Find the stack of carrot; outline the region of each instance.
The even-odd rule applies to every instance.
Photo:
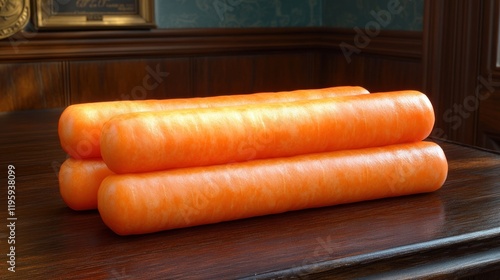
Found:
[[[441,187],[447,176],[447,161],[441,148],[435,143],[423,141],[430,133],[434,124],[434,111],[426,95],[416,91],[399,91],[370,94],[362,87],[333,87],[322,89],[183,99],[88,103],[69,106],[60,117],[58,130],[62,147],[70,156],[61,166],[59,178],[61,196],[69,207],[76,210],[98,209],[105,224],[119,235],[139,234],[323,206],[434,191]]]

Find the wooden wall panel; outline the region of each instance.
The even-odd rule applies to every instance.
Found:
[[[496,90],[498,91],[492,92],[482,92],[480,96],[488,96],[487,100],[482,101],[480,105],[480,109],[479,122],[477,132],[477,137],[478,145],[486,148],[500,151],[500,91]]]
[[[418,87],[422,80],[418,73],[421,69],[421,34],[417,32],[384,31],[370,40],[370,44],[362,49],[361,54],[352,55],[352,63],[346,62],[339,47],[342,42],[351,43],[356,34],[355,30],[328,28],[275,28],[251,29],[178,30],[126,31],[101,31],[43,33],[25,37],[30,39],[17,44],[15,52],[7,40],[0,40],[0,59],[13,64],[36,61],[42,65],[54,63],[59,65],[61,81],[53,81],[62,89],[55,92],[61,96],[60,107],[83,102],[129,99],[185,97],[315,88],[337,85],[360,85],[376,91]],[[153,72],[169,73],[159,84],[154,78]],[[38,108],[26,103],[15,110]],[[14,82],[22,85],[25,79]]]
[[[495,64],[498,60],[500,9],[500,0],[467,0],[461,1],[445,0],[425,1],[424,68],[424,85],[427,92],[432,94],[436,115],[436,124],[433,133],[435,137],[496,150],[500,150],[500,68]]]
[[[432,95],[436,114],[436,123],[433,135],[437,137],[477,146],[476,133],[479,107],[471,109],[467,103],[469,99],[474,97],[479,81],[480,74],[479,70],[481,38],[481,30],[482,6],[484,1],[469,0],[463,1],[440,0],[436,1],[426,1],[426,19],[425,26],[426,30],[425,67],[425,89]]]
[[[474,109],[477,107],[478,115],[478,120],[476,132],[476,138],[477,144],[483,147],[500,151],[500,67],[498,64],[500,53],[500,0],[490,0],[484,2],[481,41],[481,65],[480,69],[478,91],[473,96],[467,105]]]
[[[282,52],[269,52],[255,53],[238,56],[231,55],[225,56],[210,56],[193,58],[192,68],[193,91],[195,96],[206,96],[226,94],[239,94],[269,91],[280,91],[307,88],[311,88],[320,87],[319,83],[320,79],[319,74],[318,62],[319,51],[296,51],[294,52],[284,51]]]
[[[297,52],[293,53],[285,52],[256,57],[254,61],[254,73],[253,92],[276,91],[315,88],[321,87],[320,82],[321,81],[318,60],[318,53],[312,52]]]
[[[226,56],[214,56],[196,57],[192,58],[191,69],[192,91],[194,96],[201,97],[217,95],[232,94],[240,94],[252,92],[253,86],[253,64],[254,56],[246,55],[234,56],[236,55],[230,55]]]
[[[65,87],[66,83],[65,79],[63,62],[52,62],[44,63],[34,62],[32,63],[6,63],[0,64],[0,111],[11,111],[27,109],[36,109],[55,108],[65,106],[67,97]]]
[[[86,102],[118,100],[157,99],[185,97],[190,97],[191,93],[190,88],[191,84],[190,75],[189,59],[185,58],[172,58],[168,59],[136,59],[77,61],[69,62],[70,89],[71,93],[70,100],[71,104]]]
[[[400,90],[409,89],[422,91],[423,87],[422,82],[422,65],[419,59],[392,57],[384,57],[382,60],[379,56],[367,55],[360,55],[351,57],[351,62],[348,63],[342,53],[337,52],[333,52],[327,55],[327,59],[324,60],[323,65],[324,73],[327,77],[323,83],[326,85],[357,85],[365,87],[371,92],[376,92]]]

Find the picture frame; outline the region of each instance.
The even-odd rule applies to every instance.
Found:
[[[35,27],[40,30],[73,29],[80,29],[84,30],[93,29],[150,29],[156,27],[154,20],[154,0],[35,0],[34,23]]]

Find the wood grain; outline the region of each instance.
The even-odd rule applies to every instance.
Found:
[[[240,55],[220,55],[196,57],[191,59],[191,78],[193,82],[190,85],[192,89],[193,96],[200,97],[219,95],[238,94],[251,93],[253,88],[254,70],[253,61],[259,55],[253,55],[244,54]]]
[[[499,44],[498,40],[500,16],[500,1],[496,0],[472,1],[474,0],[460,1],[441,0],[437,1],[425,1],[424,46],[424,90],[431,97],[436,113],[436,123],[434,135],[451,140],[492,149],[500,150],[500,121],[498,123],[500,103],[500,69],[497,64]]]
[[[9,111],[64,107],[74,103],[128,99],[161,98],[202,96],[326,87],[336,85],[366,85],[373,91],[390,88],[395,89],[416,88],[420,83],[421,32],[385,31],[370,39],[370,44],[362,48],[361,54],[353,55],[353,63],[347,63],[339,46],[342,42],[353,44],[357,33],[351,29],[321,28],[262,28],[230,29],[203,29],[112,31],[48,32],[22,32],[7,40],[0,40],[0,87],[9,89],[7,93],[0,92],[2,100],[0,111]],[[143,82],[158,65],[160,72],[167,71],[170,75],[160,84],[153,88],[155,80],[146,80],[148,86]]]
[[[320,87],[319,82],[319,78],[323,75],[327,75],[327,73],[320,73],[318,65],[318,58],[321,54],[311,51],[298,53],[296,52],[280,52],[258,57],[254,60],[253,92],[274,91],[278,91],[300,89],[307,89]]]
[[[136,278],[177,279],[184,278],[207,279],[264,279],[275,278],[328,279],[350,279],[358,277],[383,277],[387,279],[400,279],[404,276],[426,279],[460,278],[478,274],[492,275],[500,264],[500,179],[500,154],[447,142],[439,142],[448,158],[450,168],[448,178],[442,189],[434,193],[356,203],[280,214],[138,236],[124,237],[117,236],[104,225],[96,211],[75,212],[65,206],[58,193],[57,170],[66,156],[59,146],[56,130],[56,124],[61,110],[51,110],[9,113],[0,113],[0,152],[1,180],[5,179],[8,163],[16,166],[16,273],[8,275],[17,279],[36,279],[49,277],[53,279],[105,279]],[[6,206],[6,187],[0,197],[0,205]],[[4,225],[0,232],[5,237],[7,233]],[[2,211],[2,219],[6,222],[6,212]],[[1,274],[7,272],[4,263]]]
[[[479,114],[478,127],[478,133],[477,137],[478,145],[492,149],[500,150],[500,126],[499,122],[500,116],[500,90],[495,92],[491,92],[489,98],[480,104],[481,110]]]
[[[499,39],[500,26],[499,28],[500,18],[500,1],[496,0],[492,0],[484,2],[484,14],[482,24],[483,31],[482,36],[480,71],[480,77],[482,77],[479,84],[478,96],[481,97],[478,106],[478,119],[476,137],[476,141],[479,145],[493,149],[500,150],[500,116],[500,68],[498,64],[500,43]]]
[[[357,85],[365,87],[371,92],[378,92],[400,90],[405,89],[422,90],[422,66],[421,61],[417,59],[393,57],[385,57],[383,58],[364,53],[351,57],[351,61],[347,62],[345,56],[340,52],[330,52],[323,57],[322,64],[322,74],[323,84],[330,85]]]
[[[65,80],[62,63],[57,62],[41,63],[34,62],[32,63],[14,63],[0,64],[0,112],[5,111],[14,111],[28,108],[32,109],[57,108],[64,104],[68,94],[65,90]]]
[[[187,97],[191,97],[190,86],[189,64],[187,59],[171,59],[167,60],[155,59],[148,59],[146,60],[112,60],[90,61],[80,61],[70,62],[69,66],[71,91],[70,100],[70,104],[88,102],[118,100],[163,99],[170,98]]]

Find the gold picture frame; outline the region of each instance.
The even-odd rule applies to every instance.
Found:
[[[154,17],[154,0],[33,0],[36,2],[34,23],[37,29],[42,30],[65,29],[147,29],[155,28]]]

